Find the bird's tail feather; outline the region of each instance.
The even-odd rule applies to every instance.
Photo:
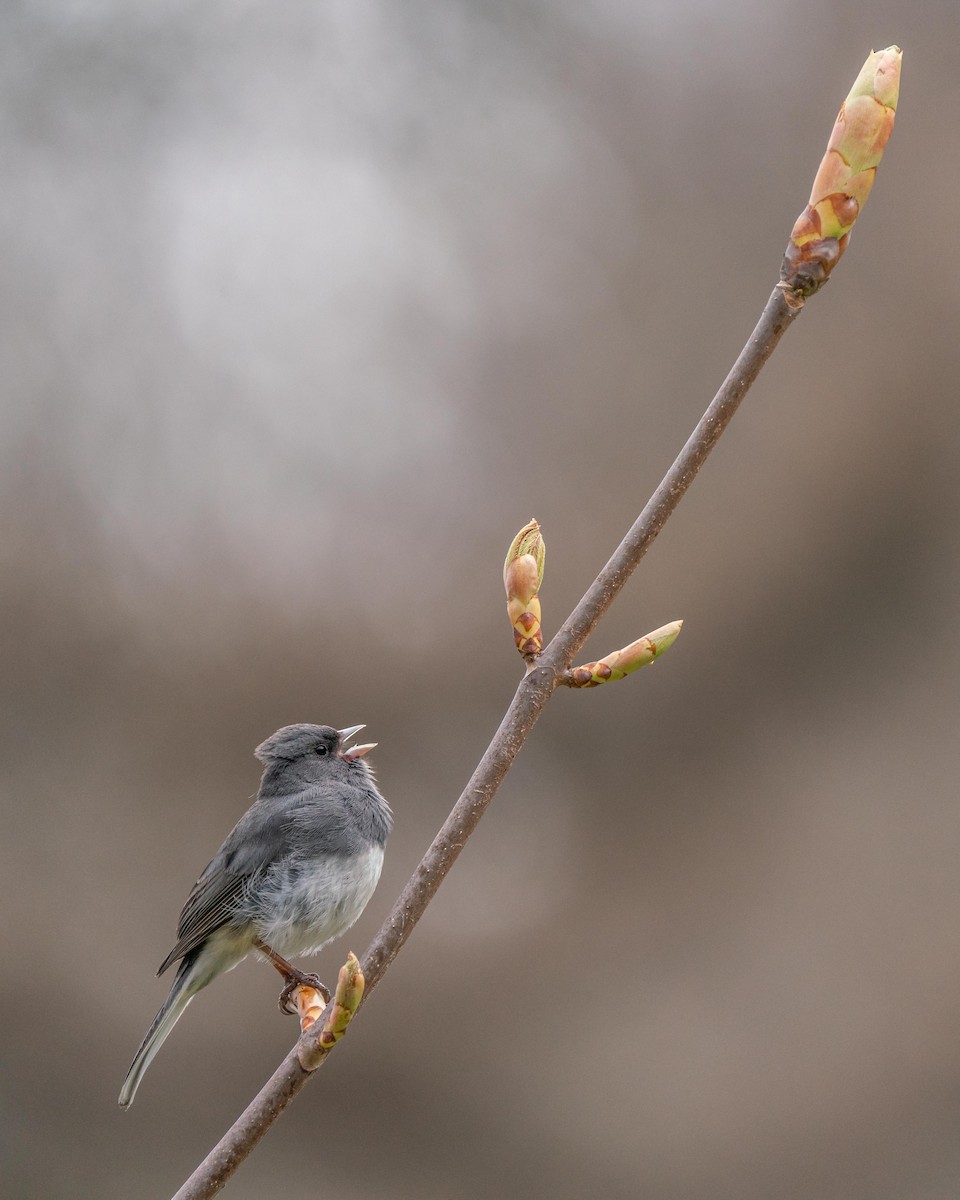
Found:
[[[133,1059],[124,1081],[119,1097],[119,1105],[125,1109],[132,1103],[143,1075],[198,989],[191,986],[191,969],[194,964],[195,955],[188,955],[181,963],[168,995],[153,1021]]]

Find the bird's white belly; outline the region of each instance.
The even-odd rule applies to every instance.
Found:
[[[361,854],[351,857],[328,856],[287,866],[273,874],[262,886],[258,900],[255,923],[259,936],[281,956],[292,957],[314,953],[355,923],[373,894],[380,876],[384,853],[381,847],[373,846]]]

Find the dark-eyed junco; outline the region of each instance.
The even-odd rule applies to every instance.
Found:
[[[265,767],[256,801],[233,829],[195,884],[180,917],[177,943],[159,968],[158,975],[180,958],[175,980],[130,1066],[118,1100],[124,1108],[132,1102],[144,1072],[194,995],[253,951],[260,951],[281,973],[287,983],[280,1001],[284,1008],[295,985],[319,982],[293,968],[285,959],[315,952],[350,927],[358,918],[374,892],[381,870],[386,839],[392,824],[391,810],[377,789],[372,772],[362,758],[375,744],[346,747],[345,742],[365,726],[337,730],[326,726],[299,724],[280,729],[254,751]]]

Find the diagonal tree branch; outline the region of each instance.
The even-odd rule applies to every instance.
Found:
[[[362,958],[362,967],[366,981],[365,1001],[405,943],[494,796],[533,727],[573,659],[622,588],[678,504],[783,335],[801,309],[802,302],[778,285],[771,295],[757,325],[728,376],[678,456],[630,530],[569,617],[523,679],[494,736],[461,795]],[[319,1045],[320,1020],[299,1041],[243,1113],[175,1195],[174,1200],[206,1200],[217,1193],[330,1052]]]
[[[794,226],[781,269],[781,281],[770,296],[757,325],[725,381],[678,456],[630,530],[549,645],[532,662],[477,768],[364,956],[365,998],[371,993],[411,933],[488,806],[530,732],[576,654],[631,575],[692,482],[762,368],[807,299],[823,286],[848,244],[850,231],[871,189],[878,164],[893,127],[899,92],[901,50],[893,46],[871,53],[840,110],[808,204]],[[325,1020],[318,1020],[300,1039],[265,1086],[175,1196],[173,1200],[203,1200],[216,1194],[330,1052],[321,1041]]]

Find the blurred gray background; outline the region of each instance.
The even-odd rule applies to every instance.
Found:
[[[362,952],[470,773],[521,675],[502,604],[500,562],[514,531],[535,514],[549,541],[544,625],[554,631],[641,507],[730,366],[767,298],[841,100],[871,47],[905,46],[902,111],[874,193],[834,279],[791,330],[714,456],[583,656],[596,657],[677,616],[686,628],[666,660],[615,688],[557,695],[477,834],[346,1042],[227,1188],[233,1200],[278,1196],[708,1200],[954,1200],[960,1188],[960,806],[957,801],[958,228],[957,2],[523,2],[156,3],[149,0],[8,1],[0,14],[1,277],[0,546],[4,958],[0,1098],[6,1196],[135,1199],[170,1195],[270,1074],[296,1032],[277,1012],[275,973],[251,961],[201,995],[155,1062],[129,1115],[115,1107],[122,1075],[168,984],[155,978],[189,887],[258,786],[253,746],[285,722],[366,723],[397,822],[379,891],[359,925],[317,964],[331,983],[348,947]]]

